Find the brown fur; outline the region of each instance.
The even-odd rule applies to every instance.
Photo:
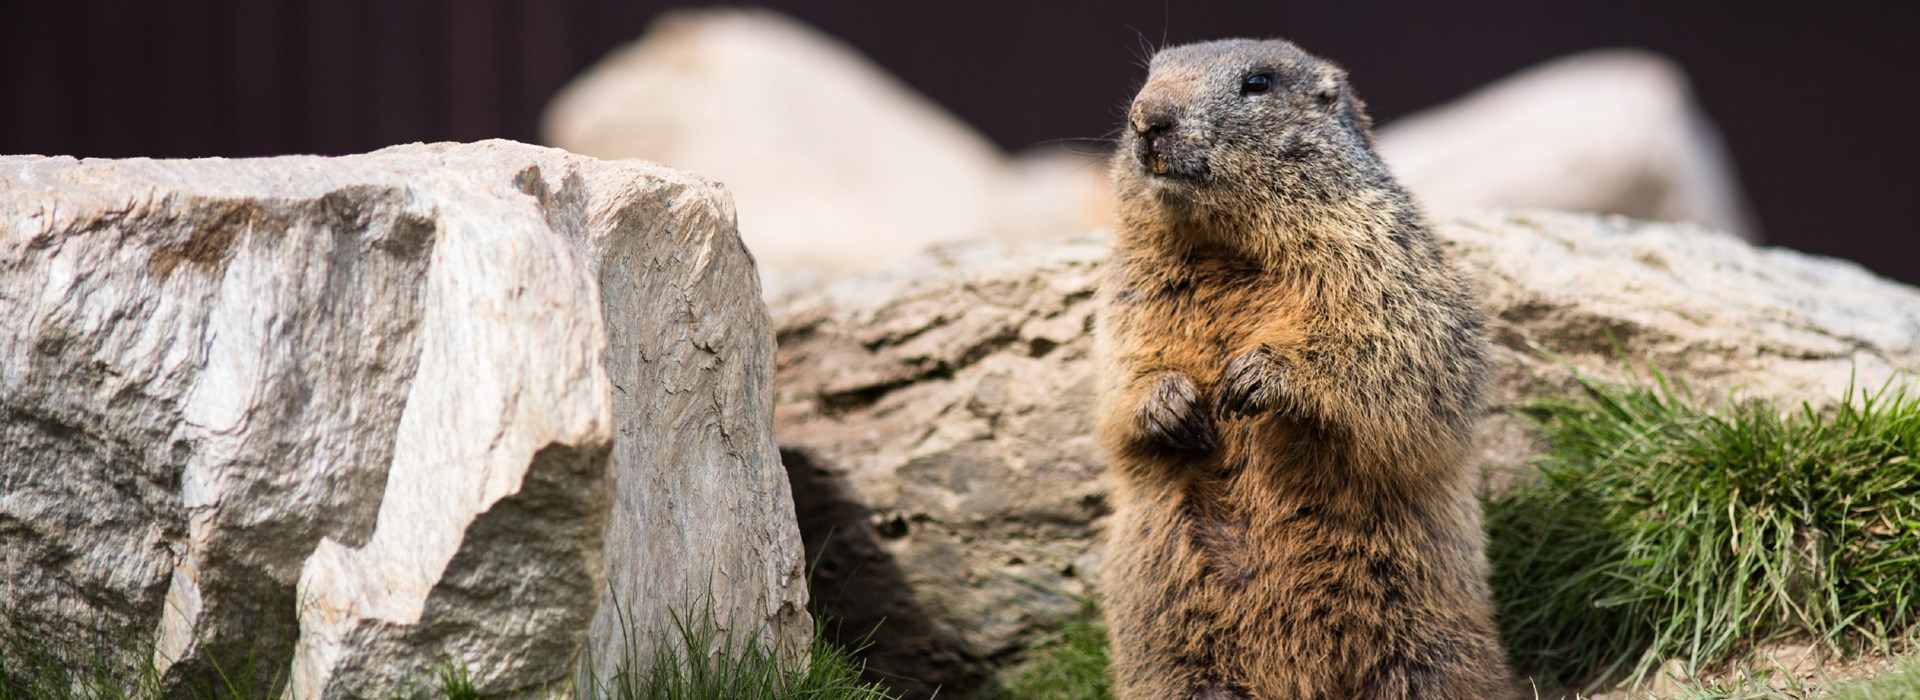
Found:
[[[1398,699],[1483,700],[1511,695],[1486,581],[1483,535],[1468,454],[1484,369],[1483,320],[1462,284],[1452,275],[1422,217],[1373,152],[1368,120],[1340,70],[1282,41],[1229,40],[1171,48],[1154,57],[1148,81],[1134,101],[1112,169],[1120,204],[1115,247],[1102,287],[1100,436],[1119,484],[1105,583],[1119,698]],[[1241,94],[1251,74],[1271,76],[1266,93]]]

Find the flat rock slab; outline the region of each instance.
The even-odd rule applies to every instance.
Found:
[[[817,563],[814,583],[817,602],[855,636],[879,625],[868,658],[882,675],[910,679],[896,687],[920,696],[943,684],[942,696],[992,683],[992,668],[1077,613],[1076,596],[1097,591],[1101,522],[1108,512],[1103,457],[1091,436],[1093,291],[1107,243],[1100,235],[1071,240],[953,245],[890,268],[845,279],[780,304],[777,434],[794,482],[803,534]],[[1866,388],[1920,368],[1920,290],[1875,277],[1852,263],[1751,246],[1734,237],[1694,227],[1550,212],[1473,215],[1441,222],[1438,231],[1454,262],[1475,283],[1493,324],[1493,404],[1482,421],[1484,474],[1493,489],[1524,473],[1535,448],[1532,435],[1505,410],[1524,397],[1571,393],[1574,369],[1618,377],[1623,365],[1653,365],[1709,400],[1732,393],[1791,401],[1831,402],[1852,382]]]
[[[377,697],[434,691],[446,663],[466,667],[482,692],[542,696],[569,684],[586,646],[628,653],[610,632],[616,611],[601,600],[619,596],[644,641],[697,592],[713,591],[718,616],[737,628],[790,644],[809,635],[790,500],[770,437],[766,374],[772,343],[751,260],[739,243],[725,191],[697,178],[641,162],[607,162],[509,142],[402,146],[363,156],[175,161],[0,157],[0,535],[0,613],[75,645],[115,639],[103,653],[124,669],[151,661],[172,691],[234,671],[295,697]]]

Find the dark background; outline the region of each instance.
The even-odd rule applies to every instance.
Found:
[[[1538,0],[1210,2],[1160,0],[961,3],[773,0],[767,3],[841,37],[1012,150],[1106,133],[1142,71],[1136,64],[1147,45],[1235,35],[1284,36],[1346,65],[1377,118],[1384,120],[1439,102],[1541,60],[1587,48],[1639,45],[1672,56],[1690,73],[1704,108],[1724,132],[1768,242],[1855,259],[1884,274],[1920,283],[1920,239],[1913,224],[1920,146],[1920,2]],[[611,48],[639,36],[650,18],[675,2],[586,0],[0,0],[0,153],[183,157],[358,152],[411,140],[537,139],[537,116],[553,92]]]

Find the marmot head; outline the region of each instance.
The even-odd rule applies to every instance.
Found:
[[[1151,59],[1148,78],[1132,101],[1111,167],[1121,198],[1147,197],[1165,206],[1214,213],[1221,207],[1265,209],[1290,203],[1328,203],[1385,173],[1372,149],[1369,120],[1362,104],[1349,89],[1344,70],[1283,40],[1230,39],[1184,45],[1161,50]]]

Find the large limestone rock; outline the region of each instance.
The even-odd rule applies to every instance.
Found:
[[[1759,235],[1739,184],[1737,174],[1713,124],[1694,102],[1685,74],[1670,59],[1644,51],[1617,49],[1575,54],[1550,61],[1495,82],[1449,103],[1391,121],[1378,131],[1379,151],[1400,179],[1429,206],[1440,211],[1460,212],[1486,208],[1539,208],[1620,214],[1642,219],[1691,222],[1756,241]]]
[[[776,305],[780,339],[776,432],[795,486],[803,534],[818,562],[814,584],[817,604],[846,622],[842,634],[859,635],[879,623],[870,659],[883,675],[913,679],[900,686],[919,695],[944,683],[943,698],[991,682],[988,669],[1073,614],[1077,596],[1096,592],[1107,489],[1088,414],[1094,391],[1090,352],[1095,271],[1106,250],[1098,236],[1067,241],[961,244]],[[1502,411],[1519,397],[1572,390],[1571,367],[1611,374],[1620,371],[1616,348],[1636,364],[1650,362],[1700,392],[1819,401],[1835,399],[1851,379],[1868,386],[1920,368],[1920,291],[1874,277],[1852,263],[1763,248],[1705,229],[1558,213],[1479,214],[1442,223],[1440,232],[1453,258],[1476,282],[1491,318],[1495,349],[1493,403],[1482,423],[1489,487],[1523,467],[1531,445],[1526,432]]]
[[[644,641],[674,605],[711,586],[734,629],[790,641],[807,635],[797,535],[770,437],[765,375],[771,340],[748,257],[734,234],[726,194],[700,179],[641,162],[608,163],[515,143],[402,147],[355,157],[172,161],[0,157],[0,588],[0,615],[55,636],[55,647],[106,640],[110,663],[133,667],[147,648],[171,689],[247,670],[246,684],[284,683],[289,697],[379,697],[434,690],[443,663],[465,666],[485,693],[545,694],[570,680],[592,628],[597,649],[611,649],[609,590],[633,608]]]
[[[566,150],[603,158],[641,158],[697,172],[725,183],[739,198],[741,232],[762,263],[771,294],[778,294],[944,242],[1088,228],[1106,216],[1104,174],[1073,159],[1011,160],[982,136],[839,41],[791,19],[766,10],[681,10],[662,15],[641,39],[609,55],[554,98],[543,119],[543,140]]]

